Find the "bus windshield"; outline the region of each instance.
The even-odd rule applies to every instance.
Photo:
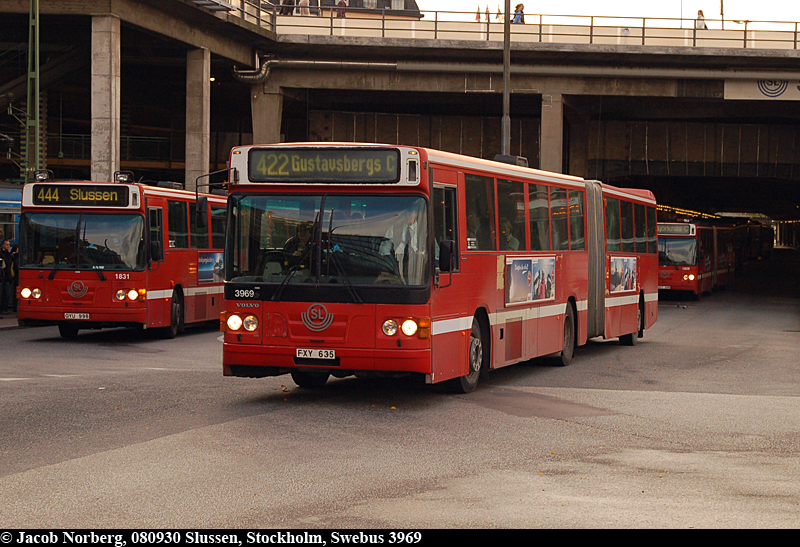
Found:
[[[145,268],[144,217],[140,214],[54,213],[27,213],[22,215],[20,224],[21,246],[20,267],[54,269],[136,270]]]
[[[357,285],[420,286],[430,282],[428,243],[427,203],[423,197],[415,195],[392,195],[372,196],[363,194],[287,195],[259,195],[229,197],[231,225],[226,252],[226,279],[235,282],[266,282],[284,285],[304,283]]]
[[[696,240],[687,238],[672,238],[658,237],[658,243],[659,265],[670,266],[692,266],[696,264]]]

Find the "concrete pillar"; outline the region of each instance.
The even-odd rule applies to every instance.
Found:
[[[269,144],[281,142],[281,130],[283,95],[279,88],[275,90],[267,89],[261,84],[256,84],[251,87],[251,106],[254,144]]]
[[[210,162],[210,65],[211,57],[210,50],[206,48],[200,48],[187,52],[186,108],[185,189],[192,191],[196,189],[197,177],[208,174]],[[200,180],[200,190],[205,192],[209,191],[209,187],[205,186],[209,181],[207,176]]]
[[[114,172],[119,170],[120,160],[120,83],[121,62],[120,45],[121,41],[120,30],[120,19],[113,15],[94,15],[92,19],[91,64],[91,181],[111,181]]]
[[[540,153],[540,168],[548,171],[561,173],[563,168],[562,164],[563,150],[563,94],[542,94]]]

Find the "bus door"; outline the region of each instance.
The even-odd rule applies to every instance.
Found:
[[[148,297],[147,313],[148,317],[148,328],[168,326],[170,304],[168,295],[163,291],[156,290],[152,281],[159,277],[158,273],[163,265],[165,254],[163,220],[163,207],[147,206],[147,215],[149,242],[148,278],[150,282],[147,283]]]
[[[434,241],[435,273],[434,287],[431,298],[432,334],[432,364],[433,382],[438,378],[453,377],[466,374],[459,371],[459,365],[467,363],[469,332],[471,328],[471,313],[467,308],[467,298],[464,292],[468,289],[459,278],[460,270],[460,258],[458,220],[457,172],[432,168],[432,195],[431,199]],[[452,272],[441,272],[439,261],[440,244],[444,240],[454,241],[452,268]]]

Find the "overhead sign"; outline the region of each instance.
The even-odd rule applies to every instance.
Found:
[[[658,235],[693,235],[694,229],[694,225],[690,224],[669,224],[659,223],[657,226],[658,231]]]
[[[384,148],[254,148],[249,151],[248,166],[249,180],[254,182],[319,183],[395,183],[400,180],[400,154],[398,149]]]
[[[724,98],[731,100],[795,100],[800,101],[800,79],[796,80],[725,80],[724,93]]]
[[[54,183],[33,184],[31,195],[32,204],[42,206],[86,206],[109,207],[127,207],[129,203],[129,187],[119,185],[98,185]]]

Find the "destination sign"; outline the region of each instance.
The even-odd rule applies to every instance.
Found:
[[[658,235],[692,235],[692,231],[693,225],[689,224],[658,224]]]
[[[291,149],[287,148],[255,148],[250,150],[248,161],[249,180],[256,182],[321,183],[379,183],[386,184],[395,183],[400,180],[400,155],[398,149],[382,148],[342,148],[328,149],[306,148]]]
[[[129,202],[129,190],[127,186],[113,185],[103,185],[71,184],[59,183],[57,184],[34,184],[32,194],[32,201],[33,205],[54,206],[87,206],[110,207],[127,207]]]

